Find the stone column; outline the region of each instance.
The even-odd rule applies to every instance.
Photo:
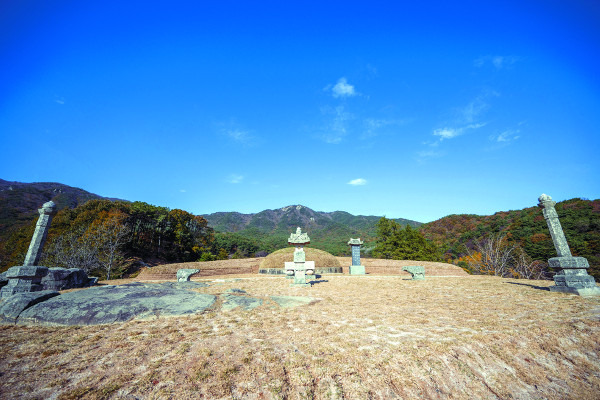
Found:
[[[56,206],[54,202],[50,201],[42,206],[38,211],[40,215],[37,222],[35,231],[30,244],[25,260],[24,265],[9,268],[6,273],[6,278],[8,278],[8,283],[0,289],[0,298],[5,298],[13,295],[17,293],[42,291],[43,287],[41,283],[42,278],[48,274],[49,268],[37,265],[40,259],[47,234],[52,218],[56,213]]]
[[[355,239],[351,239],[347,244],[351,246],[351,250],[352,258],[351,266],[349,268],[349,273],[353,275],[365,275],[365,266],[362,265],[360,259],[360,247],[364,242],[359,239],[361,238]]]
[[[543,214],[548,226],[558,257],[550,258],[548,261],[551,268],[561,269],[554,277],[555,285],[550,287],[550,291],[569,293],[583,296],[596,295],[600,295],[600,288],[596,284],[593,276],[588,275],[586,269],[589,268],[589,262],[583,257],[573,257],[565,237],[556,211],[554,207],[556,203],[547,194],[542,194],[539,198],[539,202],[538,206],[543,209]]]
[[[40,215],[37,222],[35,231],[33,236],[25,259],[24,266],[32,266],[37,265],[41,257],[43,247],[45,242],[52,218],[56,213],[56,206],[54,202],[50,201],[43,205],[41,209],[37,209]]]

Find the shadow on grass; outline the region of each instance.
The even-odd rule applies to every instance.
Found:
[[[318,278],[318,279],[308,281],[312,284],[315,284],[328,282],[328,280],[322,278]]]
[[[503,283],[518,285],[524,286],[528,286],[535,289],[540,290],[549,291],[549,289],[548,287],[538,286],[530,284],[514,282],[505,282]]]

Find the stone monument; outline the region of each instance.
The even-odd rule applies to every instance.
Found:
[[[46,267],[37,266],[42,253],[42,249],[46,239],[48,231],[52,218],[57,212],[55,202],[49,201],[42,206],[38,211],[40,215],[37,222],[35,231],[30,244],[23,266],[11,267],[6,273],[6,278],[8,278],[8,282],[0,291],[0,297],[3,298],[11,296],[16,293],[41,291],[43,288],[41,281],[48,271]]]
[[[412,278],[412,280],[424,280],[425,278],[425,268],[422,266],[406,266],[401,269],[411,274]]]
[[[548,226],[558,257],[548,259],[549,267],[561,269],[554,277],[555,285],[550,287],[550,291],[570,293],[583,296],[600,295],[600,289],[596,284],[593,276],[588,275],[586,269],[589,268],[589,262],[583,257],[573,257],[565,237],[556,211],[554,207],[556,203],[547,194],[543,194],[538,198],[539,202],[538,206],[543,209],[543,214]]]
[[[61,268],[49,268],[37,265],[41,257],[43,248],[51,222],[52,218],[56,213],[56,204],[50,200],[39,209],[40,216],[37,222],[35,231],[33,236],[23,265],[9,268],[4,275],[8,282],[0,288],[0,298],[6,298],[18,293],[25,293],[52,290],[52,291],[91,286],[96,283],[97,278],[89,278],[85,272],[81,269],[73,268],[69,269]]]
[[[190,281],[190,277],[194,274],[200,272],[200,270],[198,269],[178,269],[176,275],[178,283],[179,282],[188,282]]]
[[[352,275],[365,275],[365,266],[361,264],[360,257],[360,247],[364,242],[359,239],[361,238],[355,239],[350,238],[349,242],[347,244],[351,246],[351,250],[352,258],[351,265],[349,268],[349,273]]]
[[[302,287],[311,286],[309,282],[306,279],[306,275],[313,275],[315,270],[315,265],[314,261],[306,261],[303,246],[310,243],[310,239],[306,233],[302,233],[300,227],[298,227],[295,234],[293,232],[288,239],[288,244],[296,246],[294,253],[294,262],[285,262],[285,267],[286,273],[289,277],[293,277],[294,281],[290,286],[295,287]]]

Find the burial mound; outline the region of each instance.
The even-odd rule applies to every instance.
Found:
[[[321,274],[342,273],[343,271],[341,264],[336,257],[325,251],[317,249],[304,247],[304,250],[306,254],[306,261],[315,261],[315,274]],[[289,247],[274,252],[267,256],[260,264],[259,269],[259,273],[264,274],[285,274],[284,266],[286,262],[294,262],[294,247]]]

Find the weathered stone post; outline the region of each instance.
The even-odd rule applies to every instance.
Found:
[[[538,206],[543,209],[543,214],[548,226],[558,257],[551,258],[548,260],[550,268],[556,268],[561,270],[554,276],[555,285],[550,287],[550,291],[570,293],[583,296],[596,295],[600,295],[600,289],[596,284],[593,276],[588,275],[586,269],[589,268],[589,262],[583,257],[573,257],[571,253],[559,220],[558,215],[554,207],[556,203],[547,194],[542,194],[539,198],[539,202]]]
[[[314,274],[315,268],[314,261],[306,261],[303,246],[310,243],[310,239],[306,233],[302,233],[300,227],[298,227],[295,234],[293,232],[288,239],[288,244],[297,246],[294,252],[294,262],[285,262],[285,269],[288,276],[293,276],[294,281],[290,286],[294,287],[298,286],[302,287],[311,286],[309,282],[308,283],[305,276]]]
[[[40,259],[52,218],[56,213],[56,206],[54,202],[50,201],[42,206],[38,211],[40,215],[36,225],[36,229],[32,238],[23,266],[17,266],[9,268],[6,273],[6,278],[8,278],[8,282],[0,291],[0,298],[5,298],[17,293],[30,292],[34,292],[43,290],[42,280],[48,273],[48,268],[41,266],[36,266]]]
[[[56,214],[56,206],[54,202],[50,201],[42,205],[42,207],[38,211],[40,215],[37,222],[35,231],[33,236],[25,259],[24,266],[30,266],[37,265],[42,255],[42,251],[53,216]]]
[[[355,239],[350,238],[349,242],[347,244],[351,246],[351,250],[352,258],[351,265],[349,268],[349,273],[353,275],[365,275],[365,266],[361,264],[360,257],[360,247],[364,242],[359,239],[361,238]]]

